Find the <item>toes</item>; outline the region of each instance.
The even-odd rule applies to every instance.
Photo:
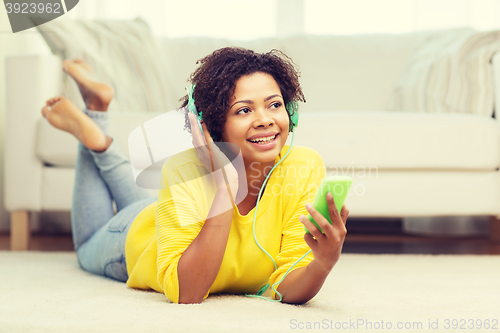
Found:
[[[51,107],[50,106],[46,106],[42,108],[42,115],[45,117],[47,117],[47,114],[51,111]]]
[[[56,96],[58,97],[54,97],[50,99],[46,102],[46,106],[50,107],[61,100],[64,97],[60,96]]]
[[[75,61],[73,62],[78,63],[83,63],[83,60],[79,58],[77,58],[73,60]]]
[[[57,96],[59,97],[55,97],[52,105],[50,106],[54,106],[57,102],[58,103],[64,99],[64,97],[62,96]]]

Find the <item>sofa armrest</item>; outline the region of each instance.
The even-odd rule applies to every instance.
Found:
[[[41,116],[41,108],[47,99],[61,93],[61,81],[62,76],[61,61],[58,57],[51,55],[29,55],[23,56],[8,57],[5,64],[6,68],[6,112],[5,125],[4,186],[5,207],[9,211],[23,210],[36,211],[42,210],[42,203],[41,196],[43,163],[37,158],[36,153],[37,122]]]

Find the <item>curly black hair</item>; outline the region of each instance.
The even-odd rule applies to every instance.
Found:
[[[230,99],[234,92],[236,83],[239,78],[258,72],[269,74],[274,78],[280,88],[285,105],[293,101],[306,101],[299,83],[300,72],[295,68],[296,64],[281,51],[274,49],[266,53],[257,53],[251,50],[237,47],[226,47],[218,50],[196,62],[201,64],[190,77],[189,81],[195,85],[193,96],[197,110],[202,113],[202,118],[215,142],[222,141],[223,126],[226,120],[226,115],[230,105]],[[188,102],[188,96],[186,95],[180,99],[184,108]],[[185,128],[190,132],[190,123],[186,113]],[[288,108],[290,118],[290,112],[297,112]]]

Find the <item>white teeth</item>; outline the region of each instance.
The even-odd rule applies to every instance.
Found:
[[[261,143],[267,143],[273,141],[274,139],[277,135],[274,135],[274,136],[259,138],[254,140],[250,140],[251,142],[258,143],[256,142]]]

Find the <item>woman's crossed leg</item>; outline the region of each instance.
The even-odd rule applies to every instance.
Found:
[[[156,201],[156,197],[151,197],[148,191],[135,184],[130,163],[108,133],[108,120],[107,108],[113,96],[112,88],[95,80],[90,67],[81,60],[64,61],[63,69],[76,80],[86,105],[86,110],[80,110],[70,101],[63,97],[56,97],[48,100],[42,111],[43,116],[55,127],[73,134],[79,140],[77,159],[75,170],[75,180],[71,216],[73,242],[80,266],[86,271],[124,281],[128,278],[125,256],[125,242],[129,227],[139,212],[152,202]],[[114,214],[113,199],[118,213]]]

